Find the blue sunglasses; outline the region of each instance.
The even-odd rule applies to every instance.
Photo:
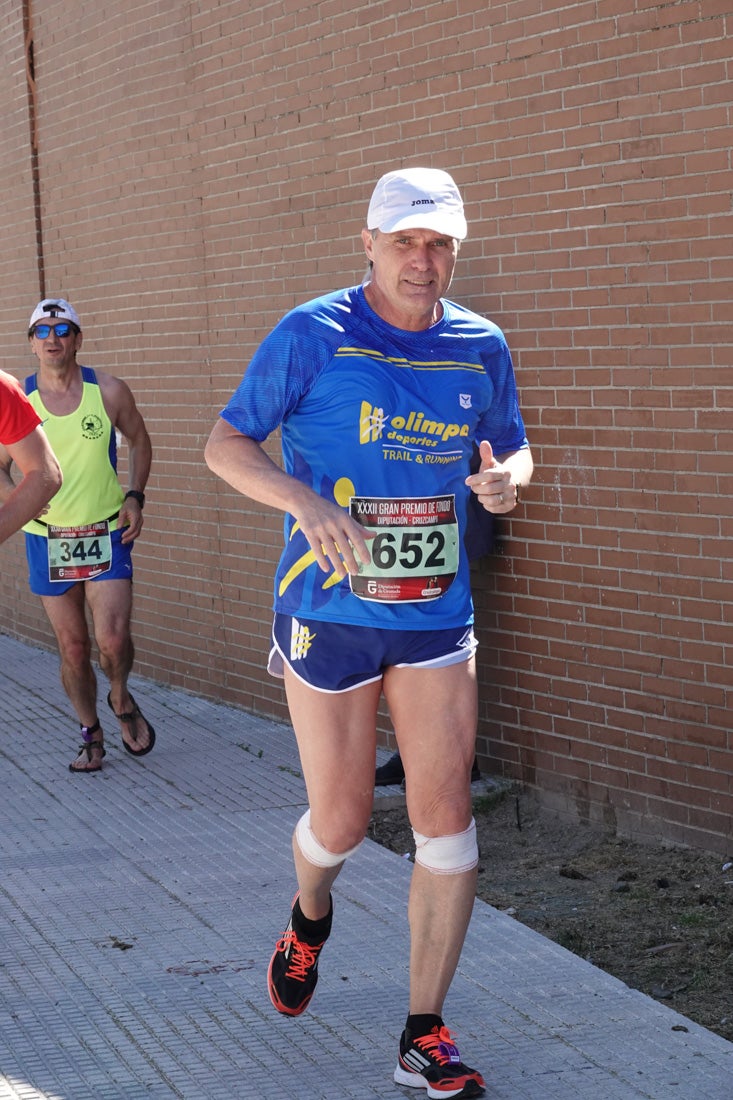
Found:
[[[53,331],[57,337],[61,338],[68,337],[72,332],[76,333],[80,330],[72,323],[68,322],[62,322],[53,325],[42,323],[35,325],[32,331],[32,335],[42,340],[46,340]]]

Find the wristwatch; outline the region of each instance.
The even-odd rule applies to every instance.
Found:
[[[136,500],[142,510],[144,508],[145,500],[145,495],[143,492],[135,490],[130,490],[126,492],[124,499],[132,498]]]

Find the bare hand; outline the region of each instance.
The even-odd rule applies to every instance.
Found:
[[[307,539],[319,568],[328,574],[332,569],[341,580],[348,574],[354,575],[358,574],[360,562],[366,564],[371,560],[366,540],[374,536],[368,532],[343,509],[314,494],[294,514],[298,525]]]
[[[124,544],[134,541],[141,533],[143,526],[143,517],[142,510],[139,504],[133,497],[126,499],[121,506],[117,525],[117,529],[124,528],[120,541]]]
[[[502,514],[513,510],[517,502],[517,490],[511,479],[511,472],[499,463],[494,457],[491,445],[488,441],[481,441],[479,448],[481,464],[478,472],[466,478],[466,484],[477,496],[485,509],[494,514]]]

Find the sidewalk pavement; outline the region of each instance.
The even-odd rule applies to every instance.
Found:
[[[117,725],[104,704],[107,687],[100,682],[100,714],[107,736],[104,772],[83,778],[67,772],[75,753],[75,722],[59,683],[57,656],[0,635],[2,826],[0,849],[0,1100],[363,1100],[424,1095],[392,1083],[398,1039],[406,1013],[408,939],[405,916],[411,863],[368,840],[348,863],[334,887],[335,927],[322,956],[319,985],[309,1010],[297,1020],[279,1016],[269,1003],[265,982],[269,957],[286,923],[295,885],[290,854],[290,833],[306,802],[291,727],[134,677],[133,692],[159,734],[154,752],[139,761],[122,751]],[[462,959],[445,1009],[466,1061],[484,1072],[488,1098],[512,1100],[732,1100],[733,1045],[608,975],[478,900]]]

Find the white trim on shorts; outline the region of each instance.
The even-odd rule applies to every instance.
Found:
[[[324,694],[340,695],[356,690],[369,684],[381,681],[382,674],[356,684],[340,689],[333,689],[318,687],[301,677],[273,639],[273,645],[268,655],[267,672],[277,679],[284,679],[284,666],[286,665],[291,673],[300,683],[314,691]]]
[[[376,682],[380,682],[384,677],[381,673],[372,678],[364,680],[357,684],[340,689],[330,689],[315,686],[307,680],[300,676],[278,645],[274,638],[273,643],[268,655],[267,672],[275,678],[283,679],[285,664],[298,681],[313,690],[325,694],[344,694]],[[447,654],[440,657],[421,662],[402,662],[390,667],[403,668],[414,668],[435,669],[452,666],[468,660],[476,654],[478,643],[472,630],[473,644]]]

